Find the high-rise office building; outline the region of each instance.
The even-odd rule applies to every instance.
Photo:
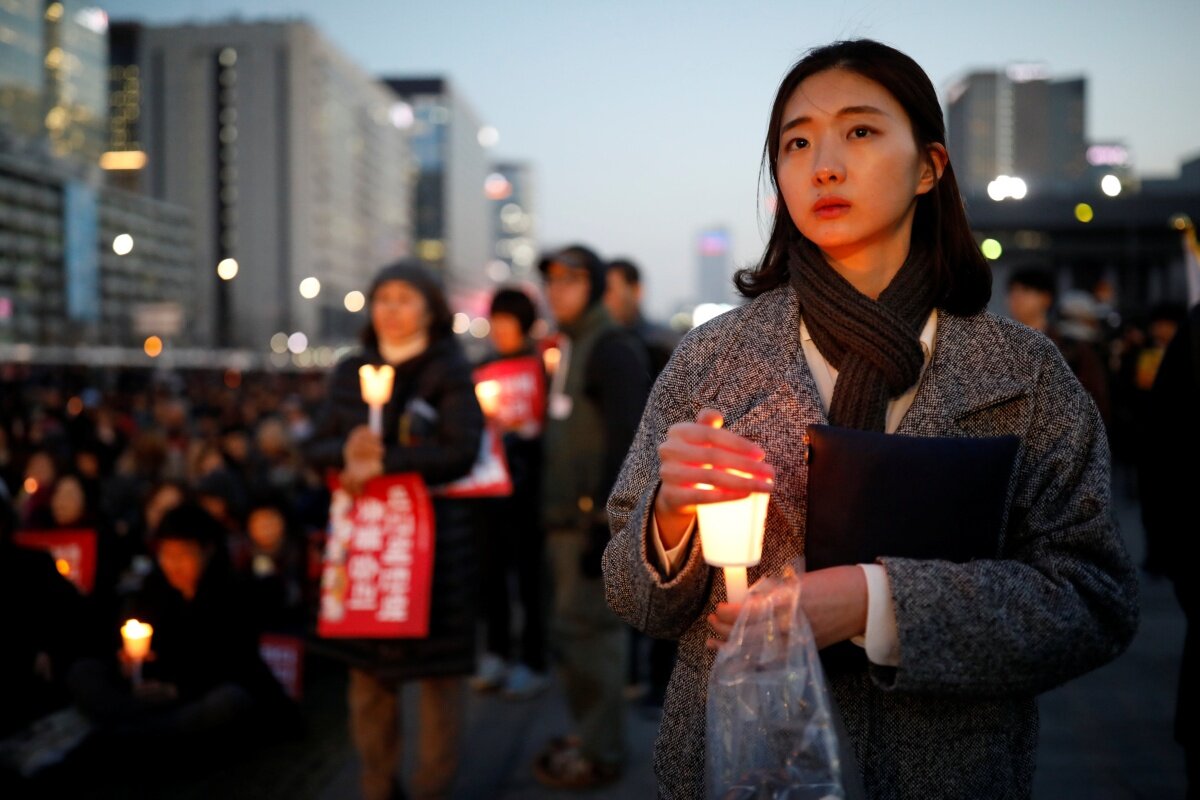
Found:
[[[142,26],[136,23],[116,23],[109,27],[109,57],[110,63],[108,75],[109,111],[107,150],[101,157],[100,165],[106,172],[109,183],[134,192],[145,192],[144,180],[146,157],[141,140],[141,121],[142,99],[140,67],[138,57]]]
[[[43,0],[13,0],[0,5],[0,142],[7,142],[8,149],[28,147],[43,131],[42,92],[44,72]]]
[[[56,0],[46,4],[44,15],[45,56],[44,119],[52,153],[59,158],[72,159],[90,166],[97,164],[106,142],[108,105],[107,78],[108,70],[107,15],[90,0]]]
[[[464,288],[478,287],[485,283],[486,265],[492,257],[489,205],[484,186],[489,170],[488,148],[494,143],[495,131],[482,125],[472,108],[447,79],[440,77],[389,77],[384,80],[393,91],[407,102],[412,121],[412,144],[418,171],[414,215],[415,254],[423,261],[444,272],[448,282]]]
[[[1088,179],[1087,146],[1085,131],[1086,83],[1084,78],[1052,80],[1040,65],[1012,65],[1005,71],[973,72],[951,86],[947,92],[948,146],[959,184],[965,194],[987,194],[989,184],[1001,174],[1022,179],[1032,194],[1059,194],[1077,189]]]
[[[138,347],[144,335],[155,334],[178,344],[190,344],[186,328],[172,322],[157,328],[150,318],[178,317],[192,295],[191,219],[184,208],[81,180],[58,164],[0,153],[0,344]]]
[[[105,145],[107,112],[107,15],[93,4],[79,0],[8,0],[0,5],[0,141],[7,152],[22,152],[36,156],[49,153],[65,167],[81,173],[94,168]]]
[[[529,163],[519,161],[493,162],[491,172],[484,182],[484,192],[491,206],[493,239],[491,260],[487,270],[488,277],[493,281],[502,282],[511,278],[519,280],[532,278],[537,255],[534,205],[535,201],[533,168]]]
[[[150,194],[188,206],[194,218],[197,282],[194,322],[212,344],[264,350],[273,340],[333,344],[350,339],[362,325],[360,294],[378,267],[410,252],[411,160],[405,111],[394,94],[325,41],[311,25],[300,21],[232,23],[141,28],[120,67],[120,80],[136,77],[140,100],[135,133],[125,130],[125,147],[134,135],[146,157],[142,183]]]
[[[698,276],[698,300],[702,303],[728,304],[736,302],[733,281],[734,270],[731,253],[731,239],[729,230],[721,225],[703,229],[697,239],[696,252]]]
[[[103,186],[97,164],[105,145],[107,113],[106,80],[108,59],[107,16],[91,3],[8,0],[0,4],[0,344],[32,348],[135,347],[147,328],[180,344],[188,344],[186,328],[160,322],[176,318],[191,294],[191,227],[187,209]]]

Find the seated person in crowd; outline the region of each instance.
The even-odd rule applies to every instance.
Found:
[[[141,681],[131,681],[132,666],[122,652],[119,661],[84,660],[76,664],[67,679],[79,707],[93,720],[99,732],[120,741],[165,744],[182,736],[195,743],[216,741],[233,733],[276,729],[283,730],[296,722],[296,710],[259,654],[259,634],[244,586],[233,576],[224,547],[225,535],[220,525],[200,507],[187,501],[163,515],[154,540],[157,566],[130,602],[122,618],[135,618],[153,626],[150,657],[143,666]]]

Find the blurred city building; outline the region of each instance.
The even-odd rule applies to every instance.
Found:
[[[537,259],[534,178],[532,165],[522,161],[494,162],[484,184],[484,193],[490,205],[492,238],[492,256],[487,265],[487,277],[495,283],[536,279],[534,268]]]
[[[406,119],[411,121],[412,148],[418,170],[413,215],[414,253],[420,259],[443,273],[449,286],[468,292],[486,287],[486,266],[493,256],[490,202],[485,194],[485,186],[490,170],[488,150],[498,141],[498,132],[490,126],[484,126],[460,92],[444,77],[392,77],[384,77],[384,82],[407,104]]]
[[[1085,77],[1054,79],[1042,63],[1017,63],[1002,70],[972,71],[947,89],[948,147],[976,237],[993,267],[995,286],[1003,286],[1014,269],[1037,266],[1056,273],[1060,293],[1074,288],[1091,291],[1102,285],[1113,292],[1112,303],[1135,318],[1157,303],[1182,302],[1186,295],[1186,272],[1176,219],[1183,214],[1195,220],[1200,209],[1200,157],[1183,164],[1178,179],[1145,178],[1137,173],[1134,155],[1120,140],[1090,141],[1085,131],[1087,83]],[[1004,293],[993,292],[992,310],[1004,313]]]
[[[186,209],[105,186],[99,165],[107,131],[107,17],[92,4],[39,0],[9,0],[0,5],[0,346],[23,346],[31,359],[55,347],[142,348],[148,336],[187,345],[190,333],[182,323],[182,307],[191,293],[191,219]]]
[[[113,24],[111,77],[112,122],[108,165],[122,183],[189,208],[194,219],[196,285],[187,320],[203,341],[216,346],[299,354],[318,344],[348,341],[362,325],[363,291],[378,266],[410,252],[412,169],[405,105],[379,81],[365,73],[303,21],[234,22],[156,27],[127,23]]]
[[[44,0],[8,0],[0,5],[0,150],[34,157],[48,155],[55,157],[63,168],[71,167],[80,173],[94,169],[104,147],[107,112],[107,16],[93,3],[71,0],[51,2]]]
[[[182,208],[111,188],[94,186],[48,164],[0,154],[0,343],[38,345],[96,345],[140,348],[150,335],[187,344],[181,311],[191,293],[190,215]]]
[[[1022,179],[1029,194],[1072,192],[1081,187],[1088,175],[1086,129],[1086,80],[1082,77],[1053,80],[1041,64],[1013,64],[1003,71],[975,71],[950,86],[947,92],[948,148],[954,163],[957,178],[964,194],[987,194],[990,186],[1000,175]]]
[[[731,238],[728,228],[721,226],[714,226],[703,229],[699,234],[696,241],[697,298],[700,303],[719,304],[731,304],[737,302],[733,282],[734,269],[731,252]]]
[[[1142,192],[1123,192],[1111,197],[1099,188],[1081,189],[1070,195],[1029,196],[1020,200],[993,201],[986,197],[968,198],[967,208],[971,226],[994,270],[993,286],[1004,286],[1013,269],[1032,267],[1046,268],[1057,273],[1060,292],[1073,288],[1092,290],[1102,281],[1115,292],[1115,303],[1128,317],[1147,313],[1156,303],[1185,301],[1187,290],[1185,260],[1177,221],[1181,215],[1200,221],[1200,157],[1185,165],[1178,180],[1142,181]],[[993,291],[992,310],[1003,313],[1004,293]]]

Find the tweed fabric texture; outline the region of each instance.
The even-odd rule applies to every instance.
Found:
[[[1137,627],[1136,575],[1111,514],[1109,457],[1104,429],[1093,403],[1049,340],[1028,328],[987,313],[961,318],[941,311],[933,356],[898,433],[932,436],[1017,435],[1021,441],[997,558],[961,563],[881,557],[890,581],[900,647],[898,668],[872,666],[831,679],[830,686],[846,724],[870,798],[1024,798],[1030,795],[1037,735],[1035,695],[1107,662],[1123,651]],[[679,639],[679,658],[668,689],[653,760],[662,798],[703,798],[705,694],[713,656],[705,647],[707,614],[727,596],[721,573],[706,566],[695,540],[679,574],[664,580],[647,543],[647,527],[658,482],[658,447],[672,424],[693,418],[702,406],[720,409],[730,430],[758,442],[777,471],[760,565],[749,569],[750,581],[778,572],[804,549],[807,475],[800,444],[808,424],[827,422],[798,340],[796,295],[783,286],[694,330],[686,336],[657,382],[608,506],[614,534],[603,561],[608,603],[627,622],[653,636]]]
[[[924,353],[918,337],[935,303],[936,286],[930,278],[928,263],[918,248],[912,248],[907,259],[876,301],[863,294],[828,264],[820,250],[805,240],[793,240],[789,252],[789,276],[807,327],[819,351],[839,373],[827,414],[832,424],[844,427],[884,432],[889,400],[904,393],[918,380],[924,363]]]

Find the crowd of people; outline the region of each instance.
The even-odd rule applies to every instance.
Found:
[[[577,786],[610,779],[619,773],[622,702],[633,684],[660,704],[674,650],[642,640],[606,610],[599,582],[599,558],[607,539],[603,502],[636,426],[654,371],[666,363],[677,335],[641,316],[640,271],[626,258],[610,264],[578,245],[544,261],[545,299],[525,287],[503,287],[493,295],[487,353],[471,364],[450,329],[450,312],[437,277],[406,261],[381,272],[370,292],[372,317],[359,355],[346,357],[331,374],[129,370],[106,371],[84,367],[9,365],[0,374],[0,497],[3,507],[3,580],[6,606],[30,608],[2,662],[6,695],[0,751],[7,775],[29,775],[67,763],[79,749],[224,741],[232,731],[294,732],[300,707],[263,657],[261,645],[271,636],[342,659],[349,670],[349,727],[364,764],[364,793],[385,798],[394,790],[399,685],[411,678],[426,687],[421,754],[428,786],[413,786],[419,796],[442,796],[454,773],[465,686],[525,700],[548,690],[556,661],[585,670],[608,666],[610,690],[602,697],[584,685],[574,691],[582,730],[605,741],[602,751],[579,750],[575,733],[549,744],[538,772],[553,786]],[[348,488],[385,472],[416,471],[432,486],[460,475],[473,465],[483,424],[471,370],[514,359],[536,364],[544,406],[511,425],[495,418],[513,488],[508,496],[435,501],[437,554],[431,636],[404,649],[369,640],[320,642],[315,635],[333,474]],[[367,431],[355,369],[366,361],[390,362],[399,370],[383,419],[388,446]],[[151,658],[135,666],[122,649],[121,625],[131,618],[153,625]],[[563,397],[600,414],[580,430],[557,430]],[[592,462],[572,482],[544,482],[544,472],[565,476],[579,468],[579,436],[593,436]],[[603,473],[588,490],[594,513],[580,516],[577,490]],[[586,615],[606,616],[607,638],[594,640]],[[546,308],[558,331],[540,340],[533,335]],[[63,543],[84,545],[78,557],[60,558]],[[603,706],[591,723],[584,707],[598,699]],[[624,434],[610,441],[598,433],[618,427]],[[593,762],[583,753],[602,752],[610,763]]]
[[[771,491],[760,577],[800,554],[808,517],[802,482],[804,426],[829,423],[873,435],[1019,437],[1023,452],[1004,511],[1011,524],[985,564],[882,556],[806,573],[803,603],[820,646],[854,642],[862,651],[828,674],[868,796],[943,796],[948,769],[960,796],[1024,796],[1030,786],[1036,725],[1033,695],[1118,656],[1136,629],[1136,577],[1112,524],[1108,452],[1136,467],[1157,369],[1183,313],[1157,308],[1141,329],[1089,294],[1057,296],[1054,275],[1023,269],[1008,284],[1010,320],[986,313],[991,279],[962,213],[935,93],[923,71],[904,54],[865,39],[814,50],[792,68],[776,95],[764,158],[780,197],[763,262],[737,275],[746,304],[679,340],[643,317],[641,270],[628,259],[606,260],[582,243],[550,251],[538,263],[543,290],[504,286],[492,297],[489,353],[473,362],[459,342],[441,278],[415,260],[384,266],[369,286],[362,344],[326,374],[116,371],[8,365],[0,373],[0,597],[16,626],[0,659],[5,696],[0,741],[6,781],[28,777],[87,750],[117,754],[132,746],[175,755],[303,730],[296,688],[264,655],[268,635],[331,655],[347,668],[347,716],[365,798],[447,798],[462,766],[459,745],[470,688],[524,701],[548,689],[555,666],[574,727],[541,745],[531,771],[547,787],[586,790],[619,780],[627,758],[624,724],[629,685],[644,682],[664,717],[654,759],[661,797],[703,796],[706,673],[740,611],[696,546],[696,504]],[[333,494],[361,497],[374,480],[407,472],[438,488],[471,475],[490,428],[502,443],[510,491],[476,499],[434,492],[429,628],[423,637],[321,639],[316,634]],[[507,416],[486,402],[478,375],[516,369],[535,387],[523,412]],[[362,400],[360,367],[391,367],[391,395],[375,410]],[[121,631],[129,619],[153,626],[148,654],[131,650]],[[402,729],[404,685],[417,684],[418,730]],[[397,773],[407,742],[417,766],[406,786]],[[541,310],[554,333],[542,340],[532,335]],[[1160,552],[1149,550],[1147,569],[1166,569]],[[55,540],[77,550],[45,552]]]

